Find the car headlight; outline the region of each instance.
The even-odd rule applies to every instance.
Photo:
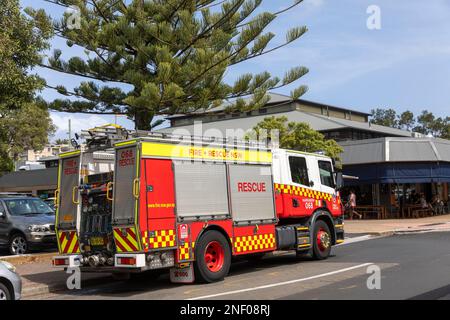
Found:
[[[4,261],[1,261],[1,264],[2,262],[4,266],[10,271],[15,273],[16,271],[16,267],[8,262]]]
[[[47,226],[43,225],[30,225],[28,228],[29,231],[34,232],[49,232],[50,230],[51,229]]]

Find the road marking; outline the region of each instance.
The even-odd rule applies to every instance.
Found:
[[[357,269],[365,267],[374,264],[372,263],[365,263],[359,265],[326,273],[304,278],[287,281],[273,284],[244,289],[231,291],[203,296],[187,299],[185,300],[199,300],[235,294],[264,289],[280,286],[292,284],[312,280],[329,276]]]
[[[355,243],[363,241],[371,240],[374,239],[383,237],[385,236],[379,236],[367,235],[363,235],[365,236],[361,236],[352,238],[346,238],[344,243],[342,243],[334,246],[340,246]]]

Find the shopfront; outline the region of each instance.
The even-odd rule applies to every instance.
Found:
[[[358,180],[348,180],[346,191],[353,189],[357,196],[359,206],[380,206],[384,208],[386,218],[404,218],[449,213],[450,153],[450,144],[447,140],[427,139],[382,138],[373,140],[349,142],[344,144],[345,149],[343,170],[344,174],[358,177]]]

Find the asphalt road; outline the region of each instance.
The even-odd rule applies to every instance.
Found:
[[[223,300],[246,299],[389,299],[450,299],[450,232],[434,232],[430,233],[400,235],[351,243],[333,248],[333,256],[325,261],[312,261],[308,259],[299,259],[292,254],[269,257],[255,264],[244,261],[234,263],[230,274],[223,282],[205,285],[176,285],[170,283],[167,276],[162,276],[155,281],[150,276],[142,275],[127,282],[110,282],[91,288],[38,297],[34,299],[78,299],[82,300],[103,299],[219,299]],[[367,282],[372,273],[368,274],[368,268],[373,269],[373,265],[380,267],[381,289],[368,289]]]

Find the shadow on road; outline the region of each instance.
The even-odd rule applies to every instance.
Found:
[[[438,300],[443,298],[447,300],[450,298],[450,285],[448,285],[436,289],[416,296],[409,299],[407,300]]]

